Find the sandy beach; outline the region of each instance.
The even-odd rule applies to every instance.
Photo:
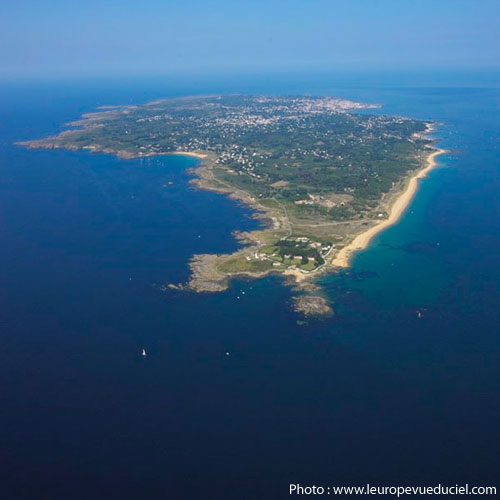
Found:
[[[173,152],[170,152],[165,154],[174,155],[179,155],[195,157],[201,159],[203,159],[207,157],[208,155],[204,153],[191,152],[185,151],[177,151]]]
[[[436,149],[428,156],[425,167],[416,173],[410,180],[406,189],[395,201],[391,208],[389,217],[385,220],[368,229],[368,230],[356,236],[352,242],[340,250],[336,256],[331,260],[331,265],[344,268],[349,266],[349,262],[351,257],[354,252],[364,249],[368,246],[373,237],[392,225],[396,223],[409,205],[418,189],[420,179],[426,176],[436,165],[436,157],[446,151],[442,149]]]

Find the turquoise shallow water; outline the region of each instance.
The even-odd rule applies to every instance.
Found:
[[[403,75],[317,75],[180,82],[92,82],[2,88],[0,131],[0,376],[3,382],[0,427],[3,490],[9,498],[153,498],[288,498],[288,483],[335,485],[348,484],[494,484],[498,481],[500,317],[499,93],[493,82],[482,75],[433,75],[416,78]],[[100,104],[144,101],[163,96],[216,91],[235,92],[330,94],[384,104],[381,111],[440,121],[438,143],[452,151],[423,182],[416,198],[400,222],[377,237],[369,248],[356,256],[351,270],[321,280],[337,312],[333,318],[299,324],[290,307],[292,292],[276,277],[253,281],[234,281],[227,292],[210,296],[160,291],[155,284],[186,279],[188,257],[194,253],[230,251],[238,246],[230,232],[258,227],[248,210],[219,195],[192,189],[186,169],[196,164],[192,158],[177,157],[128,162],[101,155],[55,151],[28,151],[13,146],[14,141],[58,131],[63,123]],[[146,360],[139,355],[143,346],[150,353]]]

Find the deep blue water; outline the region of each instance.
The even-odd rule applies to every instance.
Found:
[[[490,75],[360,75],[340,77],[327,74],[182,81],[75,82],[3,85],[0,95],[0,372],[1,382],[0,451],[2,499],[225,499],[288,498],[288,483],[333,485],[370,483],[376,485],[486,484],[499,486],[500,402],[500,131],[499,86]],[[249,211],[222,196],[190,188],[187,170],[196,160],[182,157],[126,161],[102,155],[56,151],[28,151],[13,145],[14,141],[57,132],[63,123],[98,105],[146,101],[160,96],[216,92],[237,92],[330,94],[384,104],[382,111],[440,121],[438,144],[451,150],[426,180],[401,222],[378,237],[370,248],[356,256],[352,271],[322,279],[337,312],[334,318],[299,324],[290,307],[292,292],[277,278],[234,282],[228,292],[211,296],[161,290],[155,285],[186,280],[188,259],[193,253],[230,251],[237,247],[231,231],[258,227]],[[146,360],[139,355],[143,346],[150,353]]]

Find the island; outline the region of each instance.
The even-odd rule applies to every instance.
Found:
[[[353,252],[366,247],[375,235],[398,220],[417,190],[418,180],[435,166],[436,156],[444,152],[434,146],[429,134],[433,129],[433,123],[397,116],[386,116],[369,110],[379,106],[329,97],[283,96],[209,95],[166,99],[135,106],[107,106],[85,115],[58,135],[19,143],[30,148],[59,148],[107,153],[130,159],[167,154],[193,155],[200,159],[199,166],[193,170],[193,182],[197,187],[226,194],[253,208],[263,223],[260,230],[235,234],[243,246],[235,253],[219,255],[194,255],[190,261],[191,277],[187,284],[168,284],[170,288],[209,292],[226,290],[231,276],[262,277],[274,272],[284,276],[301,292],[294,302],[295,309],[307,315],[331,314],[332,310],[314,279],[321,274],[348,267]]]

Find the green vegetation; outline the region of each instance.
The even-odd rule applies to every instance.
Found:
[[[255,262],[271,262],[276,268],[280,263],[285,267],[295,266],[305,271],[312,271],[325,263],[324,257],[332,248],[332,244],[329,242],[322,241],[305,236],[283,238],[274,244],[263,247],[254,255]]]
[[[210,96],[161,100],[146,105],[108,108],[84,116],[82,120],[71,124],[74,128],[56,136],[24,143],[32,147],[80,149],[87,148],[132,158],[179,151],[212,153],[208,163],[210,174],[205,181],[206,186],[244,194],[243,198],[257,205],[273,218],[276,227],[271,238],[266,235],[253,255],[237,255],[220,261],[220,271],[228,273],[260,272],[291,267],[310,272],[324,265],[326,257],[336,244],[342,244],[363,226],[386,215],[385,195],[400,185],[409,172],[420,168],[430,142],[423,135],[426,129],[425,122],[405,118],[355,112],[359,109],[373,107],[334,98],[239,96]]]
[[[237,255],[237,256],[230,258],[223,262],[219,266],[219,270],[224,273],[232,274],[245,273],[257,273],[264,272],[270,270],[273,266],[271,261],[248,260],[244,257]]]
[[[147,105],[123,107],[88,115],[82,121],[74,123],[83,127],[40,142],[53,143],[60,147],[87,147],[137,156],[180,150],[187,151],[210,151],[217,155],[215,172],[218,178],[261,199],[277,198],[295,205],[297,214],[325,216],[333,220],[345,220],[373,209],[382,196],[409,171],[420,167],[422,148],[430,142],[417,135],[425,130],[425,122],[405,118],[347,112],[366,107],[361,104],[327,98],[286,97],[216,96],[172,99],[154,102]],[[327,197],[333,193],[347,195],[350,200],[340,203]]]

